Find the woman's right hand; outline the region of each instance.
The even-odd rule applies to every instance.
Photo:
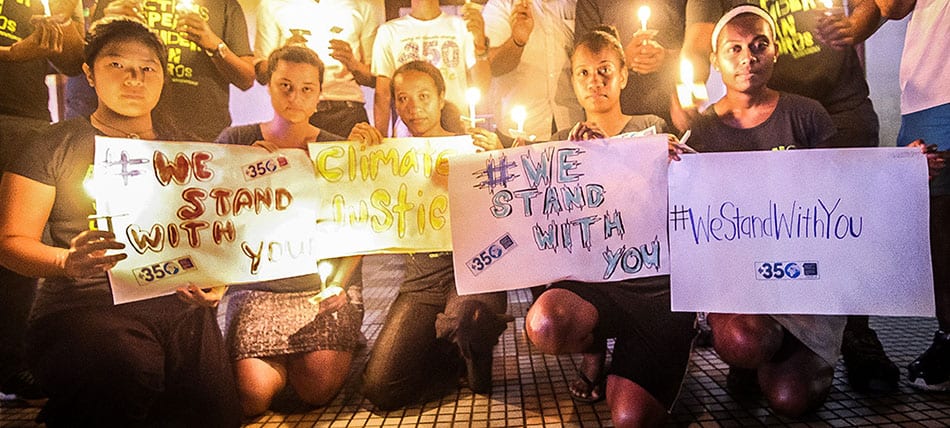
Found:
[[[70,247],[62,258],[57,260],[66,277],[74,279],[80,279],[93,277],[107,271],[113,267],[120,261],[127,258],[127,254],[122,253],[106,255],[106,250],[120,250],[125,248],[124,244],[115,240],[115,236],[112,232],[99,230],[85,230],[71,240]]]
[[[600,126],[593,122],[578,122],[571,130],[568,137],[568,141],[580,141],[606,138],[609,136],[605,133]]]

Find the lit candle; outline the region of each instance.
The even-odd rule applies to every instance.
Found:
[[[335,285],[327,287],[327,282],[334,270],[333,264],[326,260],[322,260],[318,262],[317,272],[321,279],[321,292],[309,298],[308,301],[313,305],[318,306],[321,301],[333,296],[338,295],[344,291],[341,287]]]
[[[465,96],[467,102],[469,107],[469,114],[468,118],[470,122],[472,128],[476,127],[477,123],[476,112],[476,105],[480,100],[481,94],[479,89],[475,87],[467,89]]]
[[[844,13],[844,8],[839,6],[835,8],[833,0],[822,0],[822,3],[825,9],[826,10],[822,13],[826,16],[843,15]]]
[[[51,16],[51,10],[49,4],[49,0],[40,0],[43,7],[44,12],[44,16]]]
[[[193,0],[178,0],[175,7],[176,11],[180,13],[186,13],[190,12],[195,11],[194,2]]]
[[[688,108],[693,107],[692,87],[693,79],[693,68],[691,63],[685,59],[681,59],[680,72],[681,83],[677,84],[677,94],[680,105],[683,108]]]
[[[704,101],[708,99],[708,95],[705,84],[695,82],[694,70],[692,65],[686,58],[681,59],[680,72],[681,83],[676,86],[678,100],[682,108],[690,108],[695,105],[694,100]]]
[[[516,125],[516,131],[520,133],[524,133],[524,123],[527,117],[526,107],[520,105],[513,107],[511,112],[512,118]]]
[[[637,14],[641,24],[641,31],[647,31],[647,22],[651,15],[651,11],[649,6],[644,5],[639,8]]]

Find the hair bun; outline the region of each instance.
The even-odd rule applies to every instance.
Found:
[[[606,24],[601,24],[596,26],[591,30],[592,32],[597,31],[606,33],[617,39],[619,42],[619,35],[618,31],[615,26]]]

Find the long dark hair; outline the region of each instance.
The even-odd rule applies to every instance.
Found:
[[[420,60],[416,60],[407,63],[397,68],[393,74],[392,78],[393,82],[397,76],[410,71],[414,71],[426,74],[432,79],[440,96],[444,99],[446,91],[446,85],[443,77],[440,71],[431,64],[425,61]],[[440,113],[440,123],[443,129],[452,133],[457,134],[464,133],[465,129],[460,117],[462,112],[452,102],[445,100],[444,105]],[[395,87],[391,84],[391,98],[395,100]]]

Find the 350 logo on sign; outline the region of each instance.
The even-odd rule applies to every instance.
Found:
[[[516,245],[510,235],[507,233],[491,244],[477,255],[469,260],[466,264],[475,277],[489,267],[494,262],[501,258],[513,249]]]
[[[164,262],[156,263],[152,265],[133,269],[133,274],[140,286],[150,285],[157,281],[185,273],[190,270],[197,269],[190,257],[183,257],[178,259]]]
[[[252,164],[246,165],[242,167],[243,173],[246,181],[248,181],[271,174],[278,170],[289,166],[289,162],[285,156],[277,156],[277,157],[266,159]]]
[[[756,280],[787,280],[806,279],[810,280],[819,279],[818,265],[818,261],[790,261],[766,262],[756,261],[755,265]]]

